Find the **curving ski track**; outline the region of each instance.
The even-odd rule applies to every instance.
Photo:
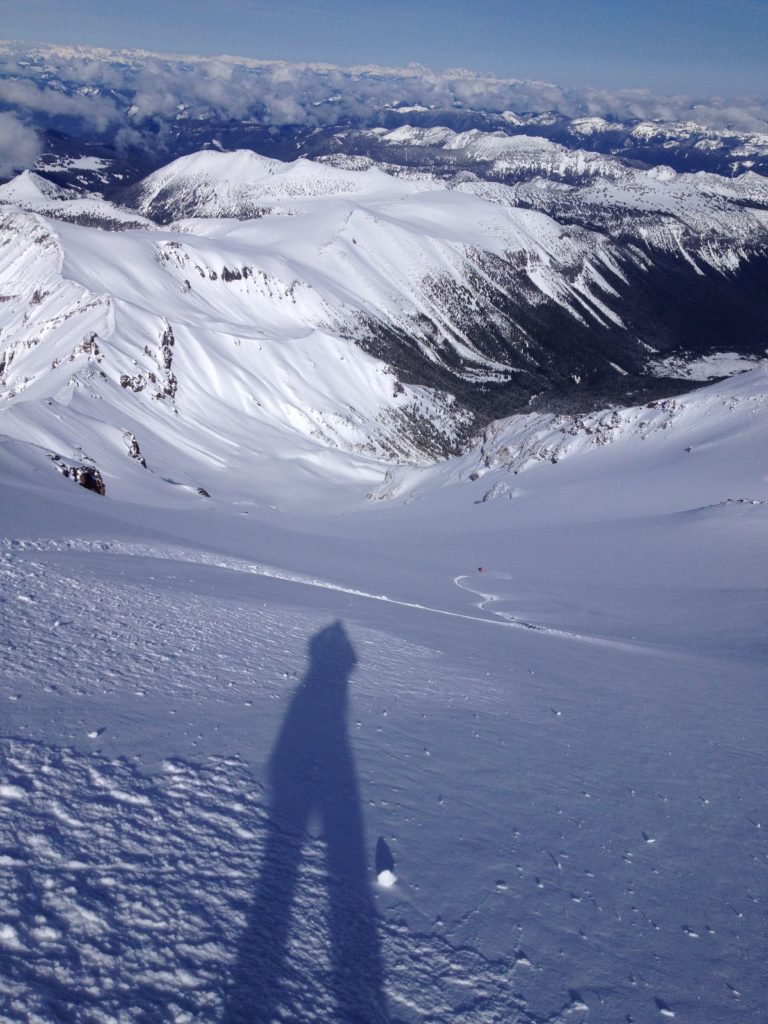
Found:
[[[502,611],[492,611],[493,617],[475,615],[389,597],[385,594],[378,594],[256,562],[181,548],[160,549],[149,545],[133,544],[112,540],[96,541],[73,538],[63,541],[49,539],[9,540],[0,542],[0,550],[63,551],[67,550],[144,557],[183,563],[208,565],[217,568],[269,578],[302,586],[328,590],[367,600],[380,602],[428,613],[506,628],[539,632],[548,636],[621,650],[642,650],[644,646],[634,642],[618,641],[596,636],[569,631],[524,620]],[[482,611],[499,598],[462,585],[469,576],[459,575],[451,581],[460,589],[481,599],[475,606]]]

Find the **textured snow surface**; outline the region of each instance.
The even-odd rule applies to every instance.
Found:
[[[75,545],[7,545],[2,564],[9,627],[2,699],[13,707],[3,754],[2,831],[4,994],[13,1020],[54,1019],[69,1005],[72,1020],[247,1020],[275,975],[282,980],[274,1015],[296,1020],[380,1019],[571,1020],[573,1013],[651,1011],[661,997],[684,1018],[749,1020],[759,985],[750,972],[760,915],[759,765],[743,719],[750,698],[743,671],[731,669],[727,709],[713,722],[721,677],[708,666],[641,652],[598,657],[573,649],[499,643],[482,622],[453,641],[483,647],[478,663],[422,641],[418,621],[384,632],[353,620],[346,628],[357,657],[349,715],[328,716],[326,700],[302,710],[300,692],[312,667],[306,644],[321,635],[340,608],[282,606],[272,590],[246,591],[180,560],[166,567],[164,552],[120,557]],[[397,895],[366,896],[377,913],[375,927],[361,915],[361,887],[374,884],[372,852],[375,830],[386,831],[402,865]],[[263,764],[270,751],[287,780],[282,820],[272,820]],[[318,814],[297,833],[290,795],[316,789]],[[496,572],[482,584],[497,601],[509,588]],[[362,814],[371,835],[358,851],[353,840]],[[354,746],[359,770],[343,754],[348,742]],[[738,770],[723,776],[723,755]]]
[[[397,470],[388,502],[365,502],[357,476],[318,477],[314,502],[303,509],[285,493],[288,511],[189,496],[160,508],[152,484],[135,484],[130,503],[73,486],[16,440],[0,444],[3,542],[0,546],[0,1013],[7,1021],[368,1022],[504,1021],[532,1024],[661,1019],[754,1024],[762,1007],[766,778],[765,638],[768,471],[765,460],[765,371],[759,368],[652,410],[623,410],[617,422],[584,421],[572,435],[538,419],[544,445],[560,430],[561,457],[506,458],[523,435],[519,417],[501,424],[482,450],[437,466]],[[300,470],[287,464],[282,489],[304,493]],[[383,870],[398,876],[394,887],[380,884]]]

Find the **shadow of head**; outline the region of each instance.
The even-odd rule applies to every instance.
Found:
[[[342,623],[338,621],[319,632],[309,642],[310,671],[319,672],[326,677],[331,675],[338,678],[344,678],[353,670],[357,663],[355,652]]]

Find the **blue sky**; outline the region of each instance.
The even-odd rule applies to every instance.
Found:
[[[654,91],[768,95],[768,0],[532,0],[391,0],[375,3],[365,0],[220,0],[208,3],[189,0],[0,0],[0,34],[7,39],[153,49],[168,52],[210,54],[225,53],[272,59],[325,61],[346,65],[372,62],[395,66],[416,62],[438,69],[460,67],[507,76],[544,79],[562,84],[610,89],[644,87]]]

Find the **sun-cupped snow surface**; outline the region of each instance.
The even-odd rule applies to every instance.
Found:
[[[0,443],[2,504],[0,666],[0,994],[8,1021],[341,1022],[505,1021],[523,1024],[660,1020],[753,1024],[762,1010],[766,777],[765,637],[768,470],[765,461],[765,370],[758,368],[665,405],[584,419],[572,434],[533,416],[545,448],[560,429],[561,456],[507,460],[502,451],[522,439],[518,420],[498,424],[475,453],[430,468],[397,470],[389,502],[365,502],[359,476],[319,468],[311,504],[298,466],[283,463],[284,510],[241,500],[237,466],[222,468],[221,498],[204,501],[192,492],[161,508],[151,477],[137,465],[128,502],[73,486],[19,440]],[[495,483],[507,485],[504,500],[481,500]]]

